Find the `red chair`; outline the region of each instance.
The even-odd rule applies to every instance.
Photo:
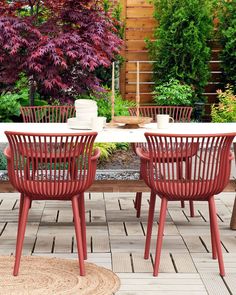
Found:
[[[161,106],[154,105],[150,106],[140,106],[139,111],[140,111],[140,115],[146,117],[151,117],[153,120],[153,122],[156,122],[156,118],[157,114],[167,114],[171,116],[175,121],[176,122],[189,122],[191,118],[192,111],[192,107],[182,106]],[[131,116],[136,116],[137,114],[137,109],[136,107],[132,107],[128,109]]]
[[[182,106],[158,106],[154,105],[152,106],[141,106],[139,110],[140,110],[140,115],[146,117],[151,117],[153,120],[153,122],[156,122],[156,118],[157,114],[167,114],[171,116],[174,120],[176,122],[190,122],[192,111],[192,107]],[[138,192],[136,193],[135,204],[135,208],[137,211],[137,217],[140,217],[141,211],[142,196],[142,192]],[[144,143],[136,143],[132,145],[135,152],[135,154],[138,147],[147,148],[147,145]],[[137,109],[136,107],[132,107],[128,109],[131,116],[136,116],[137,114]],[[193,204],[194,203],[190,202],[190,216],[194,218],[194,209]],[[181,207],[184,208],[185,206],[184,201],[181,201]],[[140,179],[142,179],[142,172],[140,169]]]
[[[214,199],[214,195],[222,192],[229,180],[231,163],[232,157],[230,151],[231,144],[236,133],[215,135],[195,135],[189,136],[146,133],[146,137],[149,151],[138,148],[137,152],[140,157],[144,180],[151,189],[151,195],[144,258],[148,259],[149,255],[153,220],[156,196],[157,194],[161,199],[161,208],[160,212],[156,252],[153,275],[157,277],[159,267],[165,219],[168,201],[183,201],[208,201],[209,207],[210,223],[213,259],[218,258],[220,273],[223,277],[225,274],[217,218]],[[193,155],[189,158],[188,155],[189,151]],[[189,159],[188,164],[184,159]]]
[[[21,107],[20,109],[24,124],[25,123],[66,123],[68,118],[75,117],[75,115],[76,111],[74,106],[65,105],[63,106],[55,106],[47,105],[45,106],[33,106]]]
[[[46,105],[48,106],[37,106],[21,107],[20,110],[23,118],[23,122],[28,123],[66,123],[68,118],[75,117],[75,107],[66,105],[67,106],[52,106]]]
[[[15,262],[13,275],[17,276],[18,274],[22,249],[26,226],[28,211],[33,200],[51,200],[72,201],[73,212],[79,259],[80,275],[85,275],[84,259],[87,253],[86,248],[86,230],[84,206],[84,193],[91,185],[94,180],[96,171],[96,163],[100,154],[99,150],[95,150],[93,155],[93,144],[97,134],[94,132],[70,135],[66,134],[40,134],[12,132],[5,131],[9,144],[5,151],[8,163],[8,171],[10,182],[21,193],[18,226]]]

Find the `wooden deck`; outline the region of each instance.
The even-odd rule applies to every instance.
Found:
[[[136,219],[133,205],[135,193],[86,193],[86,202],[88,261],[98,264],[111,269],[117,273],[121,279],[121,288],[115,295],[201,294],[236,294],[236,231],[229,230],[229,225],[235,196],[235,192],[224,192],[216,198],[225,265],[227,274],[223,279],[218,275],[218,262],[211,259],[211,253],[208,210],[206,203],[202,202],[195,203],[196,217],[190,219],[188,206],[184,209],[180,208],[179,202],[170,202],[168,211],[159,277],[155,278],[152,275],[152,269],[153,255],[147,261],[143,259],[144,246],[147,221],[148,199],[149,194],[145,192],[141,219]],[[64,257],[73,259],[77,259],[71,206],[69,202],[41,202],[35,201],[32,205],[29,216],[24,247],[24,255],[40,255]],[[0,255],[10,255],[14,253],[16,236],[19,199],[18,193],[0,193]],[[152,252],[154,252],[157,224],[153,236]],[[159,214],[160,202],[158,202],[156,208],[156,221]]]

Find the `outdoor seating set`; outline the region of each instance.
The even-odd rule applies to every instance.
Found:
[[[232,156],[230,150],[235,133],[202,134],[174,134],[157,130],[145,133],[146,143],[133,143],[134,150],[141,160],[140,169],[140,176],[151,190],[149,211],[144,258],[148,260],[150,253],[150,246],[155,206],[157,196],[161,198],[161,205],[153,275],[157,277],[159,267],[167,205],[169,201],[181,201],[181,205],[184,206],[184,201],[190,201],[190,214],[194,217],[193,201],[206,201],[209,205],[210,226],[212,250],[212,259],[218,259],[221,277],[225,275],[215,204],[213,196],[223,191],[229,180]],[[100,153],[98,149],[93,150],[93,144],[97,136],[97,132],[77,132],[57,134],[53,133],[41,133],[5,131],[9,144],[5,151],[8,163],[8,172],[11,183],[20,193],[20,203],[16,249],[15,263],[13,275],[18,275],[28,213],[33,200],[50,200],[71,201],[72,205],[78,252],[80,271],[81,276],[85,275],[84,259],[87,259],[86,240],[86,231],[84,193],[92,184],[95,178],[96,170],[96,163]],[[75,115],[75,108],[71,106],[47,106],[43,107],[32,107],[20,108],[25,123],[65,123],[67,119]],[[175,122],[189,122],[192,110],[190,107],[140,107],[140,116],[149,116],[155,121],[158,113],[169,114],[174,117]],[[140,215],[142,192],[137,192],[135,203],[138,218]],[[136,116],[136,108],[130,108],[130,114]]]

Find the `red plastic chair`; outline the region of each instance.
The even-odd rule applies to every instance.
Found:
[[[76,111],[74,106],[64,105],[66,106],[55,106],[48,105],[44,106],[33,106],[21,107],[20,109],[24,124],[25,123],[66,123],[68,118],[75,117]],[[46,157],[45,160],[47,160]]]
[[[140,115],[146,117],[151,117],[153,120],[153,122],[156,122],[156,118],[157,114],[167,114],[171,116],[174,120],[176,122],[190,122],[192,111],[192,107],[182,106],[158,106],[154,105],[152,106],[141,106],[139,110],[140,110]],[[140,218],[141,210],[142,196],[142,192],[138,192],[136,193],[135,204],[135,208],[137,211],[136,216]],[[135,152],[135,154],[138,147],[147,148],[147,147],[146,143],[136,143],[132,145]],[[128,109],[131,116],[136,116],[137,112],[137,108],[136,107],[132,107]],[[190,202],[190,216],[194,218],[194,207],[192,202]],[[184,201],[181,201],[181,207],[184,208],[185,206]],[[140,179],[142,179],[142,172],[140,169]]]
[[[46,105],[48,106],[37,106],[21,107],[21,109],[20,110],[23,118],[23,122],[28,123],[66,123],[68,118],[75,117],[75,107],[66,105],[67,106],[50,106]]]
[[[8,163],[8,172],[10,181],[15,188],[21,193],[17,237],[15,262],[13,275],[17,276],[18,274],[27,219],[28,211],[33,200],[68,200],[72,201],[73,212],[79,259],[80,275],[85,275],[84,259],[87,255],[86,244],[86,229],[84,205],[84,193],[91,185],[94,180],[96,171],[96,163],[100,154],[99,150],[92,151],[94,141],[97,135],[95,132],[69,135],[67,134],[42,134],[11,132],[5,131],[9,144],[5,151]]]
[[[189,122],[191,118],[192,111],[192,107],[178,106],[160,106],[155,105],[151,106],[140,106],[139,111],[140,111],[140,115],[146,117],[151,117],[153,120],[153,122],[156,122],[156,115],[159,114],[167,114],[171,116],[175,121],[176,122]],[[128,109],[131,116],[136,116],[137,114],[137,109],[136,107],[132,107]]]
[[[166,219],[167,202],[176,200],[207,201],[209,206],[210,223],[213,259],[218,258],[220,273],[223,277],[225,274],[217,218],[214,199],[214,195],[221,193],[229,181],[231,161],[232,157],[230,151],[230,147],[236,133],[215,135],[195,135],[189,136],[146,133],[146,137],[149,151],[138,148],[137,152],[141,159],[144,182],[151,188],[151,195],[144,258],[148,260],[149,254],[156,196],[157,194],[161,199],[161,208],[160,212],[156,252],[153,275],[157,276],[158,274],[163,236],[165,217]],[[188,164],[184,159],[189,158]],[[188,158],[189,151],[192,156]],[[197,151],[192,150],[197,148]]]

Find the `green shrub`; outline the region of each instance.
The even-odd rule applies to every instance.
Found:
[[[94,148],[99,148],[100,150],[100,154],[101,152],[100,156],[99,161],[107,160],[112,153],[116,150],[116,144],[114,143],[95,143],[94,146]]]
[[[154,94],[154,101],[159,105],[175,105],[186,106],[191,105],[192,101],[193,93],[193,91],[191,87],[185,84],[181,84],[178,80],[174,79],[170,79],[170,81],[159,85],[155,87],[153,94]]]
[[[155,8],[154,16],[158,24],[155,30],[155,41],[148,41],[147,43],[151,58],[155,63],[153,64],[154,74],[154,82],[158,85],[168,81],[173,78],[192,86],[195,92],[195,96],[194,100],[203,100],[202,93],[210,75],[209,65],[210,55],[210,49],[208,42],[213,31],[213,23],[212,0],[154,0]]]
[[[29,96],[29,85],[28,78],[22,73],[19,78],[19,79],[16,83],[15,87],[14,88],[14,93],[18,95],[18,102],[19,102],[21,106],[28,106],[30,105]],[[35,93],[34,105],[37,106],[46,105],[49,103],[41,98],[38,92]]]
[[[98,93],[90,94],[86,96],[85,95],[77,97],[80,98],[91,99],[96,101],[97,102],[98,110],[98,115],[107,118],[108,123],[111,119],[111,92],[109,91],[105,91],[107,92],[102,92]],[[123,100],[120,94],[116,92],[115,95],[115,115],[118,116],[129,116],[129,110],[128,112],[129,107],[135,106],[135,102],[126,100]]]
[[[94,149],[96,148],[100,148],[100,154],[101,152],[99,160],[101,162],[109,159],[109,158],[112,154],[113,153],[117,150],[125,150],[125,151],[129,150],[130,146],[130,144],[125,142],[121,143],[95,143],[94,145]]]
[[[16,94],[9,93],[5,93],[0,96],[0,122],[12,122],[12,117],[15,116],[19,116],[20,114],[20,104],[18,100],[18,95]]]
[[[111,13],[111,15],[113,19],[116,30],[116,34],[118,35],[120,39],[124,39],[125,25],[125,23],[122,14],[122,7],[120,3],[108,0],[103,0],[103,3],[104,9],[107,13]],[[96,76],[101,82],[102,86],[107,86],[110,88],[112,83],[111,79],[112,73],[112,64],[109,68],[102,66],[98,67],[95,71]],[[115,76],[117,77],[119,76],[120,66],[124,61],[124,58],[119,54],[114,57],[115,65]]]
[[[121,143],[116,143],[116,149],[128,151],[126,150],[129,150],[130,146],[130,144],[126,142],[119,142]]]
[[[0,170],[6,170],[7,168],[7,160],[3,152],[3,151],[0,150]]]
[[[217,91],[219,100],[219,104],[217,105],[213,105],[211,109],[211,114],[213,123],[214,122],[236,122],[236,97],[233,93],[233,91],[232,86],[227,86],[225,91],[223,92],[220,90]]]
[[[221,65],[223,70],[225,82],[231,84],[235,94],[236,92],[236,0],[230,1],[221,0],[220,5],[220,11],[219,15],[220,21],[219,32],[219,36],[222,47],[222,52],[221,50],[220,58],[222,62]]]

